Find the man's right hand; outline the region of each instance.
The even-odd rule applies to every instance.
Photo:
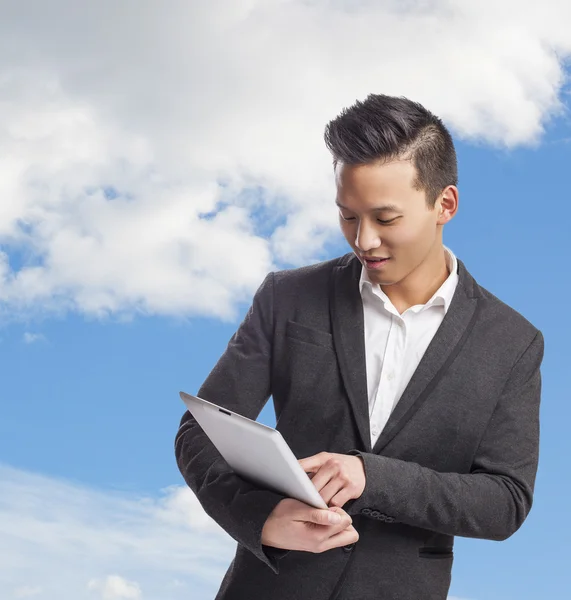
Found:
[[[342,509],[338,507],[332,507],[328,509],[317,509],[297,500],[286,498],[278,503],[266,521],[262,531],[262,544],[286,550],[296,550],[319,553],[338,547],[349,545],[358,541],[359,535],[352,525],[352,521],[349,515]],[[334,518],[339,518],[339,522],[332,522]]]

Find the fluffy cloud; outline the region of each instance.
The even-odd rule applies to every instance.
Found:
[[[139,585],[135,582],[129,582],[117,575],[107,576],[105,581],[95,580],[91,580],[87,586],[89,590],[95,590],[101,593],[101,598],[104,600],[127,599],[139,600],[141,597],[141,591]]]
[[[336,231],[330,160],[322,142],[323,125],[343,108],[372,92],[405,95],[420,101],[445,119],[457,137],[503,146],[538,143],[548,119],[564,110],[560,95],[565,79],[563,64],[571,53],[571,5],[566,0],[482,2],[367,0],[216,0],[206,3],[171,1],[167,11],[161,2],[145,2],[145,8],[104,0],[80,10],[72,0],[0,4],[0,148],[3,158],[0,189],[0,316],[15,318],[39,311],[129,316],[136,314],[205,315],[233,319],[237,302],[247,299],[269,269],[315,260]]]
[[[91,489],[85,486],[0,466],[0,562],[3,566],[4,574],[0,581],[0,597],[70,600],[162,600],[205,599],[213,596],[233,555],[235,544],[204,512],[189,489],[184,486],[174,486],[165,490],[157,497],[143,496]]]

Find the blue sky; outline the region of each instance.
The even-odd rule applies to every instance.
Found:
[[[75,55],[56,46],[58,23],[47,33],[14,12],[12,26],[30,44],[26,62],[14,52],[0,61],[4,99],[0,128],[5,167],[0,179],[0,499],[0,561],[9,568],[0,577],[1,598],[179,600],[212,598],[233,553],[233,542],[207,518],[183,482],[174,460],[173,442],[184,408],[177,391],[196,392],[234,333],[266,271],[332,258],[350,250],[337,231],[329,159],[321,138],[324,124],[345,105],[374,91],[402,94],[426,103],[450,125],[459,155],[460,211],[444,231],[444,240],[481,285],[525,316],[545,334],[540,463],[533,509],[522,529],[506,542],[457,539],[451,596],[464,600],[530,600],[571,597],[568,558],[571,438],[566,429],[571,416],[569,397],[571,260],[569,181],[571,130],[565,57],[571,54],[562,22],[571,20],[571,10],[554,1],[549,23],[537,20],[531,5],[520,12],[509,33],[492,12],[434,11],[435,22],[446,28],[454,18],[452,46],[459,58],[450,76],[440,68],[446,48],[410,47],[399,65],[417,76],[404,81],[390,63],[371,81],[377,63],[335,65],[304,72],[305,62],[324,60],[318,50],[276,63],[284,88],[260,98],[260,108],[252,112],[252,89],[275,89],[274,69],[242,70],[254,46],[227,40],[240,60],[223,63],[227,77],[204,79],[204,99],[199,102],[176,68],[192,79],[217,65],[188,48],[189,64],[182,62],[176,43],[194,44],[160,14],[135,17],[140,38],[125,29],[127,15],[119,12],[106,31],[112,3],[102,2],[92,27],[108,33],[108,44],[88,36]],[[363,14],[363,24],[394,17],[395,36],[415,33],[424,16],[411,7],[396,15],[389,12]],[[474,27],[494,39],[514,34],[512,44],[481,51],[474,65],[470,33]],[[240,23],[253,32],[292,15],[271,8]],[[177,13],[182,21],[215,28],[216,14],[187,14],[181,3]],[[65,17],[74,38],[90,19],[78,12]],[[154,63],[144,51],[154,31],[161,42]],[[339,12],[322,44],[331,43],[344,16]],[[430,82],[419,61],[425,51],[433,58]],[[231,112],[218,91],[234,85]],[[261,422],[274,424],[271,402],[260,414]],[[308,35],[322,35],[312,27],[316,13],[307,12]],[[68,15],[66,1],[59,0],[53,14]],[[286,78],[298,71],[302,87]],[[158,94],[159,89],[178,89],[178,94]],[[559,54],[544,50],[547,38]],[[287,22],[277,40],[287,39]],[[157,84],[145,88],[146,74]],[[48,95],[37,99],[36,86]]]

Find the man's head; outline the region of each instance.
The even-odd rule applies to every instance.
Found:
[[[382,285],[403,285],[405,295],[412,295],[443,272],[442,226],[455,215],[458,200],[456,156],[452,138],[440,119],[418,104],[407,99],[380,95],[369,95],[367,99],[348,108],[325,127],[325,142],[333,157],[341,228],[348,242],[358,257],[377,257],[390,258],[382,267],[368,270],[369,279]]]

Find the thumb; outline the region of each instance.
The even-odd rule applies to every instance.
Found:
[[[339,511],[332,508],[333,509],[328,510],[324,509],[313,509],[309,510],[304,520],[317,524],[322,525],[326,525],[339,524],[342,520],[342,516]]]
[[[333,506],[334,507],[329,507],[329,512],[334,512],[341,516],[342,519],[347,519],[350,525],[352,523],[352,519],[348,513],[342,508]]]

